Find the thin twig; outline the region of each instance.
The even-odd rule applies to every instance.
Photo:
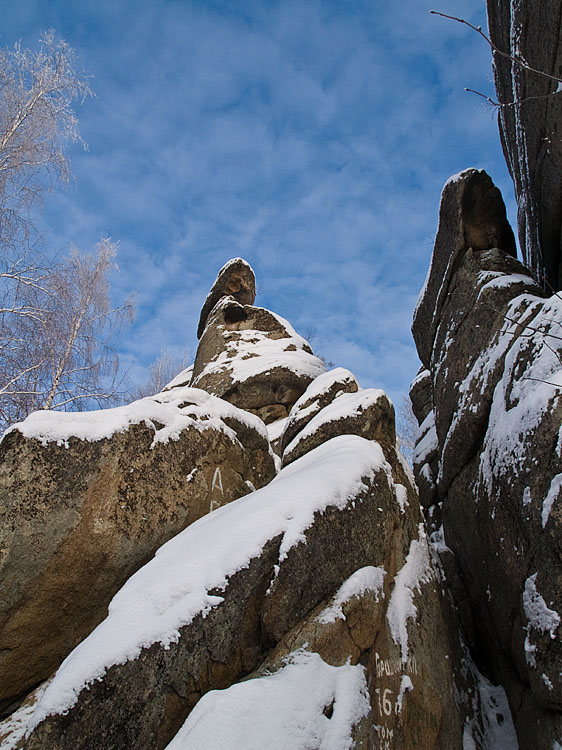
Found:
[[[499,49],[489,37],[482,31],[482,27],[474,25],[464,19],[433,10],[429,10],[430,14],[437,15],[457,22],[466,25],[480,35],[488,44],[494,52],[503,57],[510,60],[524,69],[542,76],[562,84],[562,78],[548,74],[529,65],[524,59],[515,57]]]

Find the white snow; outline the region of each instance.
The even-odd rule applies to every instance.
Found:
[[[470,172],[475,171],[479,172],[480,170],[475,167],[468,167],[460,172],[452,175],[449,178],[445,184],[444,188],[449,185],[457,182],[461,181],[466,174]]]
[[[529,626],[543,633],[549,632],[551,638],[554,639],[556,631],[560,623],[560,615],[555,611],[550,609],[536,587],[536,582],[537,572],[526,579],[524,591],[522,597],[524,610],[528,620]]]
[[[405,693],[410,691],[414,689],[414,687],[410,677],[407,675],[402,675],[401,680],[399,692],[396,703],[397,712],[401,714],[402,708],[403,700]]]
[[[289,419],[289,417],[284,417],[286,418],[279,419],[267,425],[266,428],[268,433],[269,439],[272,443],[279,438],[280,438],[283,433]]]
[[[487,733],[488,747],[498,750],[517,750],[518,742],[505,690],[500,684],[496,686],[489,682],[483,675],[479,674],[479,683],[478,687],[483,710]]]
[[[407,499],[407,490],[405,486],[401,484],[397,483],[394,485],[394,489],[396,500],[400,507],[401,513],[405,513],[406,507],[410,506]]]
[[[369,711],[370,706],[364,668],[359,665],[332,666],[323,661],[319,655],[302,650],[290,654],[285,666],[273,674],[235,684],[223,691],[210,691],[198,703],[166,750],[232,750],[237,747],[246,750],[309,750],[346,750],[352,747],[352,729]]]
[[[260,555],[268,540],[280,537],[279,564],[283,561],[292,547],[305,539],[304,531],[313,523],[314,515],[331,505],[341,509],[365,487],[364,481],[380,470],[391,472],[379,444],[356,436],[339,436],[323,444],[282,470],[269,485],[216,510],[193,524],[160,548],[153,559],[130,578],[110,603],[107,617],[64,661],[35,711],[32,721],[34,727],[49,714],[65,712],[75,703],[80,692],[85,686],[102,677],[109,667],[136,658],[142,649],[160,641],[165,647],[179,639],[179,630],[201,612],[204,616],[224,600],[221,596],[208,594],[210,590],[224,591],[230,577]]]
[[[201,432],[211,428],[223,431],[233,442],[237,442],[236,432],[223,422],[223,418],[230,417],[255,429],[267,440],[267,432],[261,419],[199,389],[185,386],[138,400],[126,406],[87,412],[38,411],[31,414],[23,421],[10,427],[5,434],[18,430],[27,438],[37,439],[45,446],[49,441],[68,447],[68,440],[72,437],[85,441],[98,441],[127,430],[131,425],[143,423],[155,430],[153,445],[179,439],[180,432],[189,428],[194,428]]]
[[[412,382],[410,386],[410,391],[421,382],[427,378],[430,378],[430,371],[424,368],[422,366]]]
[[[327,607],[317,616],[316,620],[321,623],[325,624],[336,621],[338,619],[346,619],[341,606],[354,597],[360,597],[369,592],[375,594],[375,601],[379,602],[384,597],[383,588],[384,577],[386,572],[383,568],[371,566],[366,566],[354,572],[342,585],[336,594],[331,604]]]
[[[321,374],[314,379],[309,385],[300,398],[296,401],[291,410],[291,416],[293,416],[301,410],[303,405],[309,401],[317,399],[329,390],[336,383],[344,383],[356,384],[359,390],[359,385],[354,375],[348,370],[342,367],[338,367]]]
[[[305,426],[289,444],[286,448],[283,455],[288,456],[301,441],[312,435],[322,426],[328,423],[337,421],[344,418],[358,416],[365,410],[381,399],[389,400],[386,394],[381,389],[367,389],[352,393],[344,393],[317,413]]]
[[[307,343],[286,320],[270,311],[266,311],[283,327],[285,335],[280,337],[277,332],[274,338],[269,332],[253,329],[243,329],[225,333],[226,347],[215,358],[208,362],[203,370],[193,382],[195,386],[204,377],[214,374],[227,372],[233,383],[241,383],[253,377],[266,374],[279,367],[289,370],[295,374],[313,379],[325,372],[326,368],[322,360],[306,351]],[[215,308],[222,304],[228,304],[228,298],[223,298]]]
[[[21,747],[26,734],[29,723],[38,702],[45,691],[48,682],[45,682],[26,698],[23,704],[7,718],[0,723],[0,738],[5,737],[0,743],[0,750],[14,750],[18,747]]]
[[[542,528],[546,526],[554,501],[558,499],[562,485],[562,473],[559,473],[552,479],[548,493],[543,503],[541,516],[542,520]]]
[[[451,549],[446,545],[443,526],[441,523],[441,526],[435,531],[431,533],[429,542],[432,548],[439,554],[449,553],[452,554]]]
[[[414,464],[419,465],[427,463],[427,457],[438,450],[438,440],[435,423],[435,415],[432,409],[426,417],[420,426],[418,431],[416,443],[414,450],[413,458]]]
[[[497,272],[495,272],[492,278],[483,285],[479,293],[479,298],[485,290],[496,288],[505,288],[517,284],[522,284],[526,286],[532,285],[536,287],[536,282],[531,276],[524,274],[508,274]],[[491,274],[492,276],[492,272],[487,272]]]
[[[496,338],[495,344],[488,349],[486,371],[490,371],[498,357],[505,355],[504,373],[495,390],[480,465],[481,476],[488,492],[492,492],[493,478],[521,468],[528,453],[528,445],[533,442],[533,435],[547,411],[551,410],[562,394],[562,366],[556,351],[559,345],[557,340],[562,322],[562,301],[555,295],[548,300],[539,299],[531,295],[521,295],[511,302],[506,317],[515,322],[507,322]],[[527,329],[527,333],[514,339],[514,334],[518,332],[518,323],[522,323]],[[521,373],[521,361],[526,361],[527,365],[525,371]],[[480,376],[485,380],[484,367]]]
[[[170,381],[162,390],[166,391],[179,386],[189,386],[191,383],[194,366],[193,364],[183,370]]]
[[[430,560],[427,539],[423,524],[418,525],[418,539],[411,541],[408,555],[404,564],[395,577],[395,584],[387,611],[387,619],[392,637],[395,643],[400,645],[402,662],[406,664],[408,657],[408,639],[407,624],[409,619],[416,619],[417,609],[414,603],[415,591],[421,594],[421,586],[434,580],[434,574]]]

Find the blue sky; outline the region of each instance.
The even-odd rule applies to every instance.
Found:
[[[428,14],[432,7],[485,26],[485,0],[370,0],[221,0],[2,0],[3,18],[0,46],[34,46],[41,32],[52,27],[73,47],[96,95],[79,109],[80,130],[90,149],[70,148],[74,183],[46,200],[42,219],[49,245],[63,251],[72,243],[88,251],[102,235],[120,242],[119,271],[111,277],[114,301],[136,292],[137,320],[118,343],[132,382],[145,381],[148,366],[164,347],[195,350],[198,313],[219,268],[231,257],[244,256],[256,270],[259,304],[285,316],[301,334],[314,330],[313,349],[331,361],[352,370],[364,387],[383,387],[397,403],[419,367],[410,331],[412,312],[429,265],[442,186],[450,175],[470,166],[486,169],[502,190],[513,222],[513,189],[501,152],[495,113],[463,88],[467,86],[492,94],[490,54],[484,42],[466,27]]]

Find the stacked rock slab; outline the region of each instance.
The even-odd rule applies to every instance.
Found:
[[[37,412],[9,430],[0,444],[0,626],[0,701],[4,711],[55,670],[67,654],[105,617],[110,599],[131,574],[151,558],[157,548],[196,519],[231,500],[267,483],[276,471],[263,424],[257,418],[203,392],[185,387],[122,407],[90,413]]]
[[[557,93],[562,72],[562,32],[560,3],[556,0],[538,0],[532,4],[513,0],[487,0],[488,20],[491,39],[499,50],[520,61],[516,62],[498,54],[494,54],[494,74],[498,101],[501,105],[498,109],[500,133],[507,164],[514,182],[518,208],[519,238],[525,261],[535,276],[548,291],[562,289],[561,243],[562,239],[562,140],[560,129],[562,118],[562,94]],[[547,75],[527,70],[529,66]]]
[[[205,390],[257,415],[268,423],[287,417],[291,408],[311,381],[325,370],[325,364],[313,354],[307,342],[297,334],[287,321],[266,309],[253,306],[253,298],[246,290],[255,288],[253,271],[242,259],[227,262],[220,272],[202,311],[200,326],[200,340],[195,360],[191,384]],[[231,294],[229,290],[240,285],[244,295]],[[206,309],[214,302],[212,309]]]
[[[281,402],[289,416],[276,421],[283,466],[277,476],[264,487],[217,509],[190,525],[156,552],[156,556],[132,576],[112,600],[107,617],[67,658],[50,682],[3,730],[10,732],[11,747],[88,750],[94,747],[131,748],[262,747],[437,748],[455,750],[470,740],[476,748],[484,748],[498,721],[484,717],[477,673],[463,649],[453,609],[444,593],[441,566],[435,564],[421,520],[417,493],[408,468],[397,449],[392,405],[381,390],[361,388],[351,373],[340,368],[328,373],[285,320],[229,295],[219,297],[205,317],[193,380],[253,411]],[[172,382],[164,395],[171,399],[183,391],[201,392]],[[285,390],[295,389],[290,398],[274,401]],[[231,287],[223,270],[221,284]],[[215,398],[237,414],[239,409]],[[212,448],[206,458],[214,465]]]
[[[417,377],[410,392],[421,428],[415,455],[415,471],[431,528],[442,542],[443,563],[477,663],[506,688],[521,749],[556,747],[562,736],[562,651],[559,635],[562,589],[560,491],[562,487],[561,426],[562,353],[560,346],[562,323],[562,301],[556,296],[548,299],[514,255],[507,229],[503,204],[476,217],[465,210],[474,203],[474,191],[490,190],[491,181],[484,173],[469,169],[446,184],[441,201],[439,225],[430,272],[415,313],[413,332],[424,369]],[[474,243],[474,237],[489,237],[489,243]]]

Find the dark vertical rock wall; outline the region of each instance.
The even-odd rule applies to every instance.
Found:
[[[471,644],[475,661],[491,680],[505,685],[521,750],[558,748],[562,730],[562,652],[559,629],[562,618],[561,512],[562,476],[562,352],[559,332],[562,325],[562,302],[556,294],[549,299],[510,252],[509,244],[493,246],[501,234],[490,229],[504,224],[505,212],[498,201],[494,212],[475,212],[470,208],[481,193],[497,196],[487,175],[470,169],[448,182],[442,196],[438,231],[430,272],[415,313],[413,333],[424,370],[415,380],[410,393],[421,427],[414,458],[421,500],[432,532],[441,541],[440,552],[450,588]],[[477,237],[490,237],[492,245],[474,244]]]
[[[519,239],[525,261],[543,286],[557,290],[562,289],[561,250],[562,203],[562,93],[551,95],[557,88],[557,82],[527,70],[500,55],[494,54],[494,70],[499,109],[499,128],[506,160],[513,179],[518,207]],[[519,2],[515,0],[487,0],[488,20],[491,39],[498,48],[516,58],[522,57],[531,67],[557,77],[562,76],[562,4],[557,0],[538,0],[534,2]]]

